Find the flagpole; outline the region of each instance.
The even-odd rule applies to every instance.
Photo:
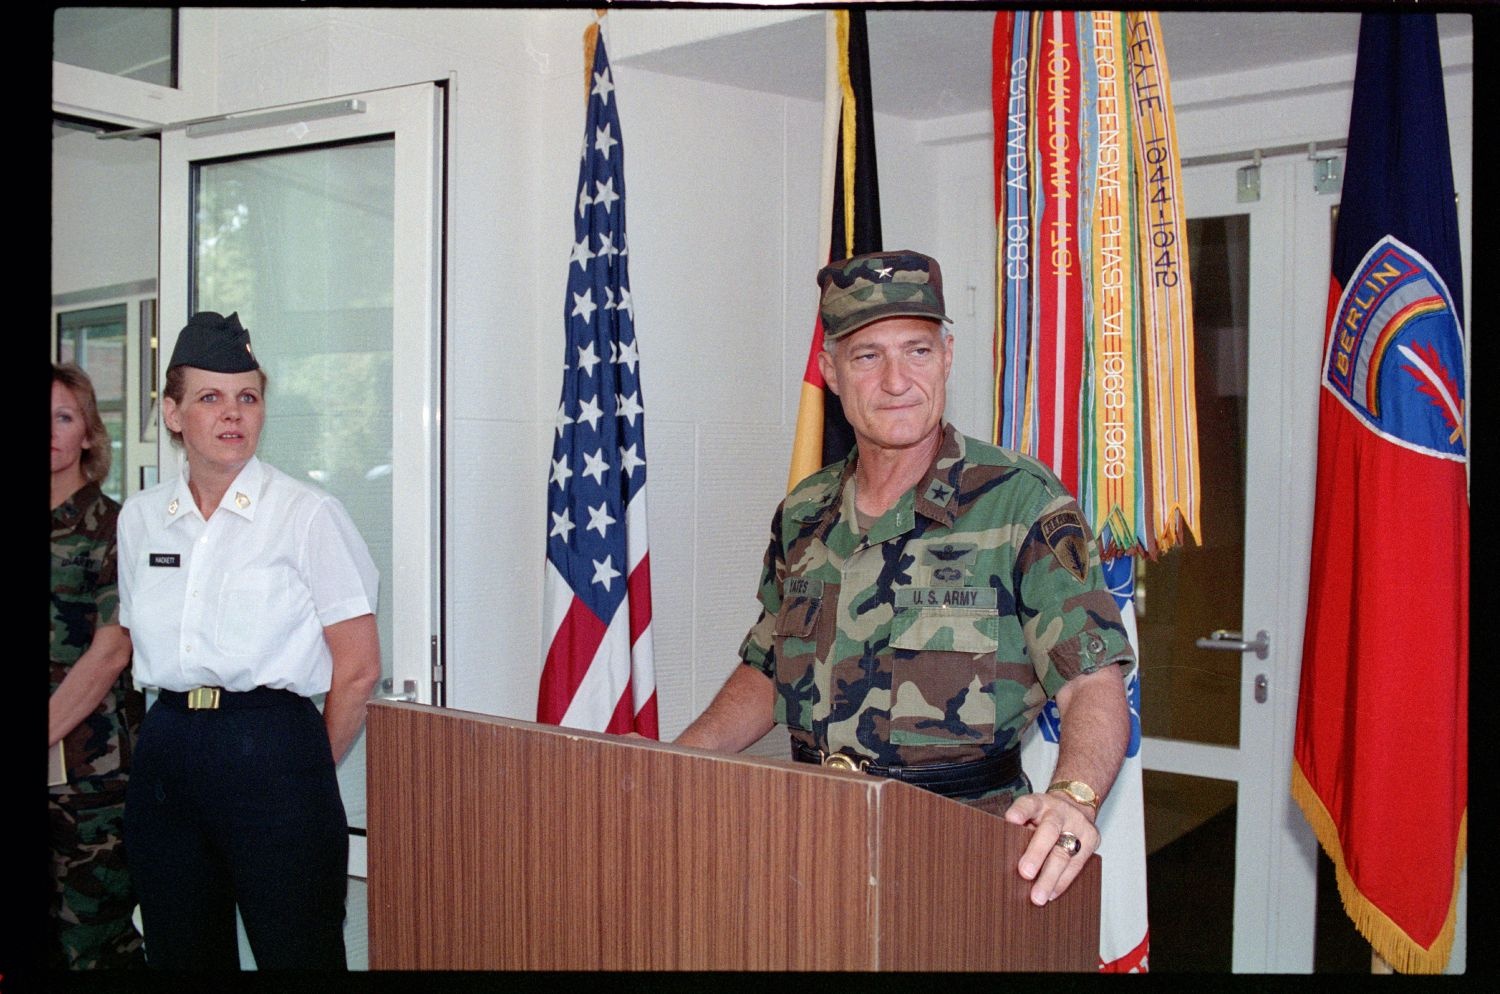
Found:
[[[594,13],[594,20],[583,32],[584,56],[583,64],[585,80],[585,105],[587,106],[592,90],[592,69],[595,51],[603,19],[607,12],[606,8],[595,8]]]

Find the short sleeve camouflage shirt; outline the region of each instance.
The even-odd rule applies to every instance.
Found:
[[[1115,603],[1104,582],[1097,545],[1073,498],[1049,470],[1035,460],[964,436],[946,424],[939,453],[924,478],[861,535],[855,514],[853,476],[858,453],[807,478],[777,508],[759,590],[762,612],[741,646],[741,658],[775,681],[775,718],[807,745],[862,756],[880,764],[909,766],[974,760],[1013,747],[1049,697],[1078,674],[1135,660]]]
[[[55,692],[67,673],[88,648],[98,627],[119,622],[119,601],[116,583],[116,522],[120,506],[102,493],[96,484],[87,484],[52,512],[51,551],[52,579],[49,693]],[[133,688],[128,666],[97,708],[64,739],[64,754],[68,762],[69,785],[55,790],[90,791],[128,770],[130,751],[144,711],[144,696]]]

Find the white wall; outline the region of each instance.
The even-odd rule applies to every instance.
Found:
[[[56,295],[149,281],[154,285],[157,274],[158,141],[99,140],[91,133],[72,131],[52,140],[52,189],[51,238],[56,249],[51,255],[51,294]]]
[[[820,108],[705,83],[689,83],[620,65],[614,72],[626,158],[631,274],[648,414],[653,601],[659,706],[663,738],[675,735],[704,707],[733,667],[739,643],[755,618],[754,598],[772,510],[783,491],[800,373],[816,302],[816,222],[819,146],[797,137],[820,129]],[[541,371],[553,404],[560,379],[550,364]]]
[[[448,649],[450,706],[526,718],[533,716],[542,652],[540,583],[552,419],[561,383],[562,306],[583,118],[582,33],[592,16],[582,12],[327,9],[300,11],[215,10],[217,112],[306,100],[429,79],[450,79],[448,359],[447,363]],[[821,107],[637,70],[615,61],[626,162],[631,272],[647,410],[654,618],[662,733],[673,736],[703,707],[732,667],[739,642],[755,617],[754,591],[771,511],[782,490],[800,372],[815,304],[817,171]],[[632,30],[623,11],[615,15],[621,34]]]

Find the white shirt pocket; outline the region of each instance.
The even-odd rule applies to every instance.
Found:
[[[309,607],[306,589],[296,571],[285,565],[242,569],[224,577],[219,598],[215,630],[215,646],[221,653],[234,656],[266,655],[285,645]]]

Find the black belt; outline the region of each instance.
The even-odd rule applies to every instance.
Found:
[[[1001,753],[966,762],[903,767],[884,766],[841,753],[828,754],[794,738],[792,742],[793,759],[797,761],[863,772],[873,775],[899,780],[948,797],[964,796],[1001,788],[1021,779],[1022,769],[1018,746]]]
[[[185,692],[165,690],[159,692],[158,703],[181,710],[225,710],[274,707],[291,705],[306,700],[301,695],[283,688],[258,687],[244,692],[233,692],[214,687],[205,687]]]

